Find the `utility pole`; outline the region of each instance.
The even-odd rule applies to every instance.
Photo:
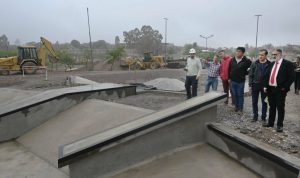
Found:
[[[165,21],[165,63],[167,59],[167,24],[168,18],[163,18]]]
[[[88,7],[87,9],[87,13],[88,23],[89,33],[89,37],[90,43],[89,44],[90,48],[90,52],[91,64],[91,70],[95,69],[94,68],[94,65],[92,51],[92,47],[91,36],[90,27],[89,12]]]
[[[256,48],[257,50],[257,46],[258,32],[259,18],[259,17],[263,15],[255,15],[257,18],[257,24],[256,37]]]
[[[9,46],[9,41],[7,41],[6,45],[6,49],[8,52]]]
[[[206,36],[200,35],[200,37],[204,38],[206,41],[206,52],[208,50],[207,45],[207,41],[208,39],[213,37],[215,35]]]

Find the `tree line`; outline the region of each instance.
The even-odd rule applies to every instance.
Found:
[[[154,55],[164,55],[164,48],[163,37],[159,30],[154,29],[149,25],[145,25],[140,28],[135,28],[131,30],[123,32],[123,44],[121,41],[119,36],[115,36],[115,41],[113,45],[103,40],[92,41],[93,58],[98,59],[107,59],[109,55],[112,50],[118,51],[122,46],[124,53],[129,53],[128,55],[142,56],[144,52],[153,52]],[[68,61],[83,63],[90,60],[90,48],[89,43],[80,43],[80,41],[74,39],[67,43],[59,43],[57,40],[53,45],[56,50],[61,52],[65,56],[69,55]],[[217,50],[221,48],[209,48],[209,52],[201,52],[206,48],[199,46],[195,41],[194,43],[186,44],[182,47],[173,45],[171,44],[167,44],[167,55],[169,56],[180,53],[184,56],[188,55],[188,50],[191,48],[195,48],[197,52],[197,55],[204,59],[211,58]],[[16,55],[16,50],[18,45],[21,45],[21,41],[17,38],[14,44],[10,44],[8,37],[4,33],[0,38],[0,57]],[[286,53],[293,54],[300,54],[300,46],[288,44],[284,46],[280,46]],[[247,55],[251,57],[256,57],[259,50],[245,43],[245,47],[247,51]],[[234,55],[235,49],[237,47],[230,47],[225,49],[228,54]],[[260,47],[270,50],[277,48],[271,44],[267,44]],[[40,43],[32,41],[24,44],[27,45],[31,45],[39,47]]]

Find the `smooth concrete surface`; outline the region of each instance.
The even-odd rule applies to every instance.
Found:
[[[10,88],[1,88],[0,91],[0,108],[3,108],[4,106],[11,105],[14,103],[19,102],[19,101],[24,99],[25,98],[31,97],[40,93],[42,92],[30,90],[22,90]]]
[[[206,123],[216,120],[217,103],[224,101],[223,94],[215,93],[211,93],[204,96],[195,98],[184,102],[175,106],[146,116],[102,133],[65,146],[63,154],[68,154],[69,161],[63,157],[61,164],[69,163],[70,173],[70,177],[75,178],[87,177],[92,178],[106,177],[110,175],[127,169],[146,160],[150,159],[184,146],[204,142],[205,140],[205,129]],[[109,139],[114,141],[102,147],[95,147],[99,140],[105,142],[109,142]],[[156,121],[174,117],[174,118],[158,124],[151,126]],[[90,151],[80,155],[75,151],[85,151],[81,149],[86,149]],[[120,140],[117,139],[122,134],[127,135]],[[188,111],[182,115],[177,115],[183,110]],[[133,129],[138,129],[138,132],[132,133]],[[151,125],[144,130],[145,124]],[[90,150],[88,145],[95,148]],[[192,107],[199,104],[199,108]]]
[[[210,103],[211,101],[212,100],[223,96],[223,93],[211,92],[204,95],[205,96],[196,97],[166,109],[161,110],[152,114],[133,121],[120,126],[113,129],[108,130],[103,133],[100,132],[97,134],[82,140],[63,146],[62,152],[62,156],[66,156],[79,151],[90,146],[92,146],[96,143],[103,142],[117,136],[122,134],[144,126],[148,124],[154,123],[162,119],[179,113],[187,110],[201,105],[207,102],[210,102],[206,105],[197,110],[198,109],[193,109],[195,110],[187,113],[190,115],[196,113],[216,105],[220,102],[220,100]],[[210,118],[211,120],[215,120],[215,118]]]
[[[81,177],[97,178],[108,177],[115,173],[123,171],[130,167],[163,154],[174,150],[177,148],[192,144],[204,142],[204,133],[200,130],[204,130],[203,125],[216,115],[214,111],[218,108],[214,107],[185,118],[174,123],[168,124],[163,127],[154,129],[150,132],[145,134],[136,134],[129,140],[125,139],[116,143],[108,148],[99,148],[99,150],[95,150],[84,157],[76,159],[75,161],[69,164],[70,176],[72,178],[83,178]]]
[[[87,137],[96,133],[105,131],[106,130],[136,119],[137,118],[153,112],[154,111],[110,102],[101,100],[91,99],[92,100],[87,100],[59,114],[43,124],[20,137],[16,140],[35,154],[51,163],[53,165],[57,168],[58,147],[62,145]]]
[[[299,176],[300,164],[300,159],[288,154],[248,136],[240,133],[232,129],[220,124],[213,123],[212,125],[216,130],[208,128],[206,134],[207,139],[206,139],[209,144],[221,150],[228,155],[243,164],[250,169],[254,171],[264,177],[271,178],[296,178]]]
[[[223,153],[210,146],[206,144],[202,144],[197,146],[176,152],[155,160],[146,164],[129,169],[129,170],[112,177],[113,178],[242,178],[256,178],[260,177],[246,168],[242,165]]]
[[[62,95],[75,93],[80,92],[84,92],[102,90],[106,89],[117,88],[125,86],[125,85],[116,84],[112,83],[100,83],[102,84],[91,85],[87,85],[75,87],[64,88],[48,90],[29,97],[24,98],[16,102],[11,103],[5,106],[0,108],[0,115],[13,111],[20,108],[36,104],[37,103],[57,97]]]
[[[85,100],[94,98],[99,99],[115,99],[132,95],[136,94],[136,88],[133,86],[126,86],[115,84],[100,84],[102,85],[90,86],[85,86],[66,88],[48,91],[44,92],[22,100],[11,105],[7,105],[0,108],[0,142],[13,139],[18,137],[45,122],[55,116],[59,113],[66,110],[79,103]]]
[[[16,142],[13,141],[11,142],[0,143],[0,178],[68,178],[69,176],[52,165],[40,158],[35,155]]]

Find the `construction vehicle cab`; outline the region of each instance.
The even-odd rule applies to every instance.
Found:
[[[162,56],[157,55],[155,56],[154,57],[153,52],[146,52],[145,51],[143,60],[143,64],[142,68],[145,69],[154,69],[161,68],[165,66],[164,57]]]
[[[144,62],[150,62],[152,60],[153,54],[152,52],[147,52],[145,53],[144,54]]]
[[[23,64],[21,63],[29,59],[35,62],[36,63],[38,63],[38,59],[37,50],[34,46],[19,46],[18,49],[18,64]]]
[[[24,69],[27,74],[32,74],[36,72],[36,68],[35,67],[39,65],[39,61],[37,53],[37,51],[36,47],[32,46],[19,46],[18,49],[18,53],[17,57],[18,61],[17,64],[21,66],[21,68],[25,68]]]

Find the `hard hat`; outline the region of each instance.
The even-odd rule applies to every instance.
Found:
[[[197,51],[193,48],[192,47],[189,51],[190,54],[195,54],[196,52]]]

